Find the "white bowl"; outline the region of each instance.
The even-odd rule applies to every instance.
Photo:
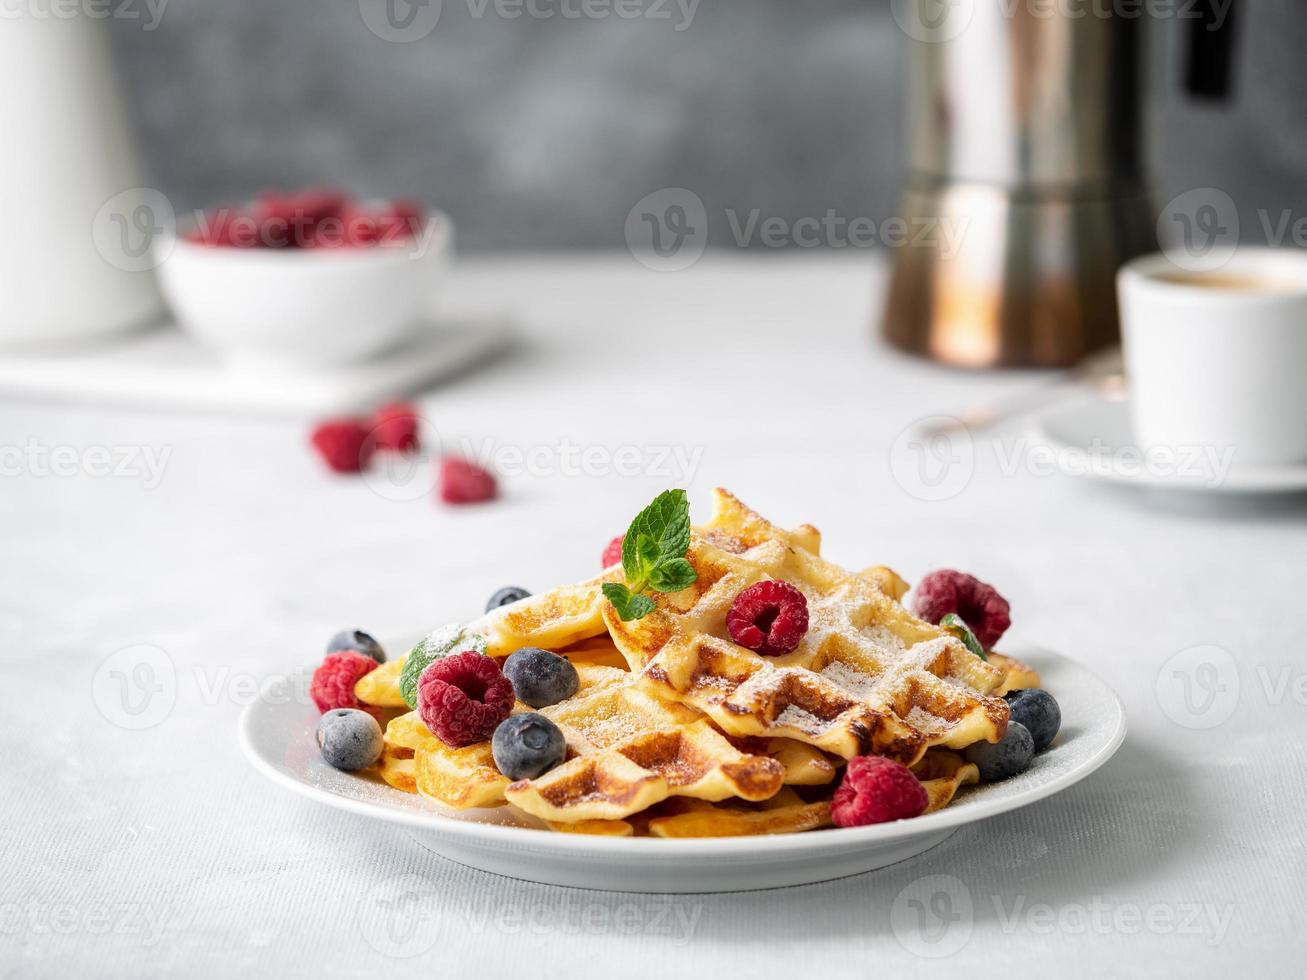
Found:
[[[331,367],[360,361],[397,346],[413,334],[428,311],[452,241],[452,224],[444,213],[430,212],[421,238],[401,246],[305,250],[211,247],[171,236],[160,241],[158,274],[162,292],[182,328],[234,361],[283,367]]]

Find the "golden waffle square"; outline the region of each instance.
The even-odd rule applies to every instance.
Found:
[[[639,812],[672,796],[714,801],[737,797],[754,801],[770,798],[781,789],[786,769],[776,759],[742,753],[695,710],[657,698],[639,686],[639,677],[619,669],[579,666],[584,688],[568,700],[540,711],[557,724],[568,741],[570,759],[537,779],[516,782],[504,789],[505,798],[520,809],[549,822],[614,821]]]
[[[998,741],[1006,730],[1009,708],[997,696],[1005,671],[971,654],[950,634],[913,616],[869,576],[853,574],[817,556],[818,533],[807,526],[790,533],[774,527],[723,490],[718,490],[713,521],[694,530],[687,558],[697,571],[698,581],[680,593],[656,596],[656,609],[640,621],[622,622],[610,606],[603,606],[603,616],[614,642],[654,694],[698,709],[730,736],[783,737],[811,745],[847,759],[860,754],[884,755],[912,765],[933,745],[960,748],[981,740]],[[763,657],[728,640],[725,618],[735,598],[743,589],[765,578],[785,579],[805,593],[809,610],[809,629],[796,650],[780,657]]]
[[[482,634],[487,639],[487,654],[493,657],[506,657],[518,649],[528,646],[555,651],[606,633],[601,611],[606,603],[601,588],[604,581],[617,581],[620,577],[619,569],[583,582],[553,589],[491,611],[468,625],[468,629]]]

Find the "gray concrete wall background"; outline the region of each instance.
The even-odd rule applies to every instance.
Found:
[[[334,183],[368,195],[411,195],[453,214],[465,249],[621,247],[628,209],[651,190],[680,185],[700,194],[712,216],[727,210],[793,219],[827,212],[879,221],[893,214],[899,181],[903,38],[885,0],[701,0],[691,19],[671,0],[662,18],[503,18],[495,0],[444,0],[434,30],[411,44],[383,40],[365,24],[360,0],[168,0],[154,29],[146,31],[146,0],[134,0],[143,18],[110,21],[150,178],[183,209],[245,198],[260,187]],[[1245,0],[1239,100],[1226,110],[1198,109],[1178,97],[1177,33],[1160,23],[1153,42],[1153,96],[1160,199],[1197,186],[1219,186],[1239,202],[1244,240],[1264,240],[1263,215],[1307,220],[1307,64],[1307,5],[1297,0]],[[730,246],[737,238],[726,221],[712,221],[712,242]],[[561,11],[566,0],[537,0],[537,8]],[[652,13],[654,0],[634,0],[634,7]]]

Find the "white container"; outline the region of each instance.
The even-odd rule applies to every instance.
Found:
[[[1307,252],[1285,249],[1240,249],[1219,269],[1196,273],[1176,267],[1164,254],[1146,256],[1125,265],[1118,277],[1124,348],[1136,439],[1144,449],[1233,451],[1234,467],[1307,462]]]
[[[356,363],[395,347],[411,337],[430,311],[452,239],[452,225],[447,215],[428,213],[421,238],[399,245],[325,250],[215,247],[166,236],[159,241],[159,278],[165,297],[181,328],[243,367],[322,368]]]
[[[0,345],[60,343],[105,335],[147,322],[162,312],[151,268],[149,230],[168,218],[149,202],[163,199],[141,189],[127,119],[120,101],[105,22],[45,4],[18,4],[0,22],[0,59],[5,83],[0,87],[0,125],[5,149],[0,158]]]

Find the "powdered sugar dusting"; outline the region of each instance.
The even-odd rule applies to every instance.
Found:
[[[775,718],[775,724],[800,730],[809,735],[816,735],[822,731],[824,724],[817,716],[791,703]]]
[[[864,672],[856,669],[841,661],[833,661],[821,671],[821,677],[837,686],[841,691],[858,700],[865,702],[871,699],[876,689],[876,679]]]

